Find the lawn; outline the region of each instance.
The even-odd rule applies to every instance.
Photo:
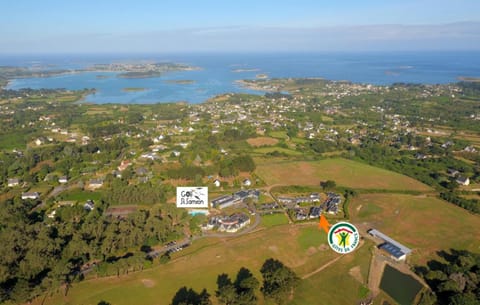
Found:
[[[316,225],[305,227],[303,228],[298,239],[299,246],[304,250],[308,250],[311,247],[317,247],[321,245],[322,244],[326,244],[327,238],[327,236],[325,232],[319,229],[317,225],[315,224]]]
[[[267,214],[262,216],[261,224],[266,227],[271,227],[281,225],[288,224],[288,220],[285,214],[281,212],[282,213]]]
[[[278,139],[273,138],[269,137],[256,137],[258,138],[253,138],[247,139],[247,143],[253,147],[270,146],[276,145],[279,142]]]
[[[256,174],[260,177],[269,185],[319,185],[321,181],[330,180],[334,180],[338,186],[342,186],[361,189],[397,190],[420,191],[427,191],[431,189],[420,182],[406,176],[393,172],[354,161],[340,158],[333,158],[313,162],[303,161],[275,161],[271,162],[267,161],[257,164]]]
[[[269,133],[270,136],[276,138],[283,139],[287,139],[288,137],[286,132],[284,131],[273,131]]]
[[[334,252],[327,249],[321,249],[305,250],[300,247],[298,239],[305,227],[282,225],[262,230],[236,238],[228,239],[204,239],[195,241],[193,245],[185,250],[174,254],[172,261],[165,265],[158,265],[152,269],[117,277],[94,279],[73,284],[67,296],[63,296],[63,291],[45,299],[45,304],[97,304],[101,299],[115,305],[139,304],[169,304],[174,294],[180,287],[185,286],[198,290],[205,288],[214,295],[216,288],[216,279],[219,274],[226,273],[233,277],[242,265],[250,269],[257,278],[261,279],[259,270],[265,259],[272,257],[277,258],[290,267],[300,276],[310,272],[320,267],[337,256]],[[325,290],[325,294],[330,294],[333,299],[341,300],[345,297]],[[357,294],[357,289],[343,293],[348,295],[350,293]],[[41,305],[42,299],[33,302],[34,305]],[[325,237],[323,233],[319,233],[319,237]],[[265,304],[260,296],[260,304]]]
[[[480,224],[480,216],[472,214],[454,205],[434,197],[417,196],[398,194],[363,194],[351,200],[349,208],[351,220],[355,223],[362,223],[369,227],[377,229],[415,250],[410,258],[413,263],[423,263],[435,257],[435,252],[440,250],[457,249],[465,249],[480,253],[480,232],[478,228]]]

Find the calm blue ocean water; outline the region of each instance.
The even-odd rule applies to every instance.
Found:
[[[151,103],[181,101],[199,103],[219,94],[231,92],[239,92],[260,93],[240,87],[234,81],[242,79],[254,79],[257,74],[264,73],[271,77],[321,77],[332,80],[348,80],[353,82],[379,84],[388,84],[399,82],[436,84],[456,82],[460,76],[480,77],[480,51],[475,52],[400,52],[378,53],[329,53],[227,54],[127,55],[46,55],[0,56],[0,65],[49,67],[49,69],[80,68],[96,63],[125,62],[139,61],[172,62],[183,63],[203,68],[197,71],[172,72],[156,78],[136,79],[117,78],[115,73],[84,73],[45,78],[16,79],[9,84],[8,89],[31,88],[65,88],[70,89],[97,88],[97,93],[87,97],[86,101],[96,103]],[[122,92],[125,87],[142,87],[148,90],[140,92]],[[193,84],[174,84],[167,80],[194,80]],[[256,71],[233,72],[239,69]],[[103,74],[108,78],[97,78]]]

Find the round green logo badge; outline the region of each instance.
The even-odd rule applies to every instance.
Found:
[[[328,233],[328,242],[331,248],[336,252],[342,254],[346,254],[351,252],[359,245],[360,237],[357,228],[353,225],[347,222],[339,222],[331,227]]]

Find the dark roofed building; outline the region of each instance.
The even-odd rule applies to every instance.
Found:
[[[253,198],[254,200],[258,200],[261,193],[257,190],[241,190],[231,195],[227,195],[216,198],[211,201],[213,207],[222,209],[239,203],[244,202],[245,199],[249,198]]]
[[[379,246],[379,249],[383,250],[390,254],[392,258],[399,261],[401,260],[405,260],[406,258],[406,253],[405,253],[398,247],[388,242],[385,243]]]

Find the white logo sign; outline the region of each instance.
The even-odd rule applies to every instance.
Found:
[[[208,187],[177,187],[176,206],[179,208],[208,208]]]

